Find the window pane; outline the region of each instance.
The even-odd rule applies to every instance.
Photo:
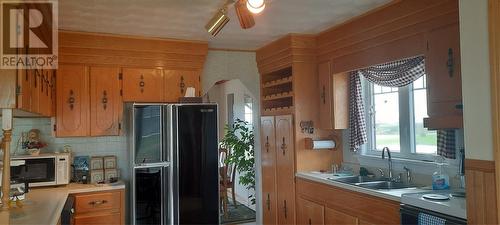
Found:
[[[394,93],[375,94],[374,97],[375,123],[375,139],[376,149],[380,150],[384,147],[389,147],[391,151],[396,152],[400,152],[400,146],[399,111],[399,99],[398,92],[392,92]]]
[[[423,76],[421,77],[415,81],[414,80],[413,87],[415,89],[425,88],[424,83],[425,82],[424,79],[425,76]]]
[[[436,131],[431,131],[426,128],[424,128],[423,123],[423,118],[428,117],[427,112],[427,98],[426,89],[413,90],[414,100],[414,107],[415,129],[415,135],[416,153],[423,154],[436,154],[437,148],[437,136]]]

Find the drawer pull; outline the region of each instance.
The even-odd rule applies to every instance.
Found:
[[[103,205],[101,204],[105,204],[109,201],[105,200],[100,200],[102,201],[97,201],[89,202],[89,204],[95,207],[96,206]]]

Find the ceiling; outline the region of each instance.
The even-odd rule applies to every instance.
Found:
[[[206,31],[204,26],[220,7],[224,4],[225,0],[65,0],[59,2],[59,23],[60,29],[80,31],[167,38],[208,41],[211,48],[217,48],[247,50],[253,50],[289,33],[295,33],[314,34],[389,2],[392,0],[266,0],[266,10],[255,17],[256,24],[253,28],[246,30],[241,29],[233,6],[228,9],[230,21],[216,37],[211,37]]]

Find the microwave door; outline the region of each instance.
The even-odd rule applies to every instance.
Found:
[[[134,147],[133,161],[135,165],[143,165],[153,163],[158,163],[163,161],[162,145],[163,139],[162,128],[163,126],[162,105],[134,105],[133,129]]]

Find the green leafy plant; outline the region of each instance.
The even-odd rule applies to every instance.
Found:
[[[234,163],[236,166],[236,170],[240,173],[239,184],[245,186],[247,190],[253,190],[255,194],[255,168],[254,145],[254,137],[253,130],[250,128],[248,123],[237,118],[233,126],[227,125],[225,127],[225,134],[220,144],[220,147],[228,150],[229,152],[228,156],[225,161],[226,164]],[[251,195],[249,198],[253,205],[255,203],[255,196]]]

